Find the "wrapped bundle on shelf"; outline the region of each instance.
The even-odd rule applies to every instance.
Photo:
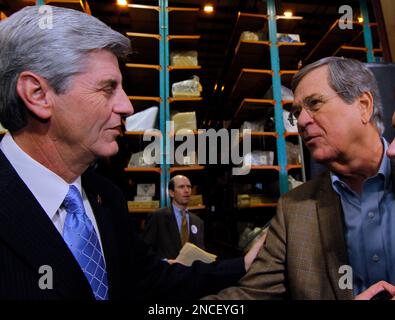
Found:
[[[173,115],[171,119],[173,122],[174,127],[173,128],[173,132],[177,134],[178,130],[197,130],[196,112],[183,112],[181,113],[177,113]]]
[[[281,99],[284,100],[293,100],[294,96],[293,95],[292,90],[284,86],[281,86]],[[273,90],[272,85],[268,90],[264,96],[264,99],[273,99]]]
[[[291,142],[287,141],[286,144],[287,162],[290,164],[301,164],[301,158],[300,149],[298,144],[294,144]]]
[[[197,66],[198,64],[198,53],[195,49],[190,51],[174,51],[170,53],[170,65],[175,66]]]
[[[128,201],[128,208],[129,210],[138,209],[158,209],[159,207],[159,201],[157,200],[153,200],[151,201]]]
[[[243,31],[240,36],[240,41],[260,41],[267,40],[267,38],[261,29],[256,31]]]
[[[201,84],[200,84],[198,76],[194,75],[191,79],[178,82],[172,84],[172,93],[173,97],[200,97],[200,94],[202,90]]]
[[[127,131],[143,131],[156,128],[157,119],[158,113],[158,107],[154,106],[145,110],[134,114],[126,118],[125,123],[126,132]]]
[[[198,195],[191,195],[189,200],[189,204],[188,205],[192,207],[193,206],[202,206],[203,204],[203,198],[201,194],[196,194]]]
[[[265,165],[273,165],[274,157],[274,152],[272,151],[268,151],[256,150],[249,153],[248,153],[244,156],[243,161],[244,165],[254,165],[258,166]]]
[[[265,131],[264,124],[265,121],[263,120],[260,120],[256,121],[244,121],[240,129],[241,133],[244,129],[249,129],[253,132],[263,132]]]
[[[277,33],[277,41],[280,42],[291,42],[289,43],[296,42],[300,42],[300,38],[299,34],[291,34],[281,33]]]
[[[149,196],[153,197],[155,194],[155,184],[149,184],[145,183],[143,184],[137,184],[137,195],[140,196]]]
[[[144,151],[142,151],[132,154],[128,164],[128,167],[155,167],[155,165],[154,164],[146,163],[144,160]]]

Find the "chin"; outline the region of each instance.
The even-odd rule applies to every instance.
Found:
[[[112,141],[114,142],[103,144],[95,153],[97,157],[109,157],[114,155],[118,153],[119,149],[118,145],[116,141]]]
[[[325,164],[337,158],[332,154],[330,154],[324,150],[320,149],[318,149],[314,151],[309,152],[311,153],[311,157],[318,163],[323,164]]]

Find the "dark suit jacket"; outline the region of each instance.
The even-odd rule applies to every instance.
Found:
[[[340,267],[349,263],[344,231],[344,220],[340,198],[332,187],[329,172],[325,172],[316,178],[294,189],[279,199],[277,214],[273,219],[267,237],[265,247],[259,254],[246,275],[239,282],[239,287],[225,289],[215,296],[205,297],[209,299],[280,299],[284,298],[299,299],[353,299],[353,294],[351,289],[341,289],[338,283],[344,283],[341,279],[343,273],[339,272]],[[392,166],[392,176],[395,171]]]
[[[90,286],[78,264],[57,230],[30,191],[19,177],[2,152],[0,153],[0,299],[94,299]],[[109,181],[89,170],[82,175],[82,185],[87,195],[95,215],[100,233],[107,268],[110,299],[147,299],[154,298],[169,299],[196,298],[234,283],[245,273],[243,259],[232,260],[211,264],[196,263],[190,268],[176,264],[171,266],[148,252],[147,246],[132,230],[128,217],[127,206],[121,192]],[[41,290],[38,284],[41,276],[39,269],[44,265],[51,266],[53,273],[53,289]]]
[[[173,208],[171,205],[171,208],[163,208],[153,213],[152,215],[148,216],[144,229],[143,239],[152,249],[152,250],[162,258],[175,259],[181,249],[181,238]],[[204,223],[198,216],[192,213],[189,213],[189,241],[201,248],[204,249]],[[191,226],[197,227],[197,232],[193,233],[191,229],[195,229]]]

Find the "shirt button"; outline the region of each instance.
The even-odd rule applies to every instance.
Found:
[[[369,212],[368,215],[369,218],[374,218],[375,214],[374,212]]]
[[[375,253],[372,257],[372,259],[374,262],[378,262],[380,259],[380,257],[376,254]]]

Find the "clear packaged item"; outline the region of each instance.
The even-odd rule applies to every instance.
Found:
[[[172,96],[175,97],[199,97],[202,90],[202,88],[199,81],[199,77],[195,75],[191,78],[191,79],[178,82],[172,84]]]
[[[156,166],[152,164],[147,164],[144,160],[144,151],[142,151],[132,154],[130,160],[128,164],[128,167],[152,167]]]
[[[298,144],[294,144],[291,142],[287,141],[286,143],[286,147],[287,159],[288,164],[301,164],[301,158],[300,149]]]
[[[256,166],[265,165],[273,165],[274,157],[274,152],[272,151],[268,151],[256,150],[246,154],[243,159],[244,165],[258,165]]]

